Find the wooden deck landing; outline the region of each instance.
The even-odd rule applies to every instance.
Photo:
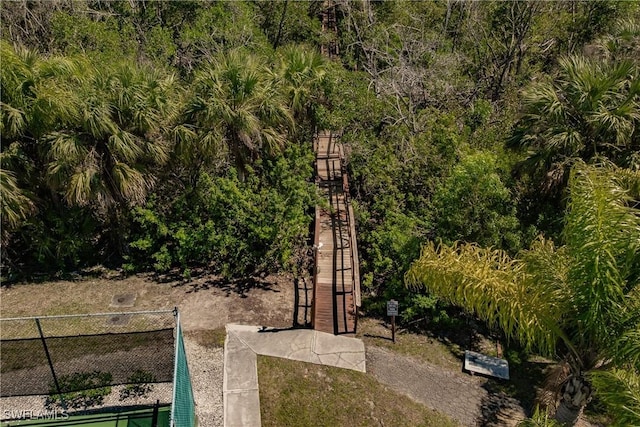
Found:
[[[355,229],[348,198],[348,182],[343,166],[343,150],[338,138],[329,132],[318,133],[315,141],[317,184],[321,193],[329,203],[329,209],[317,207],[315,244],[316,248],[316,256],[313,309],[313,325],[315,330],[336,334],[356,333],[356,306],[359,302],[359,277],[355,236]]]

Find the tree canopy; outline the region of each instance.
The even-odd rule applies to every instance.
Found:
[[[356,219],[365,313],[383,315],[385,299],[399,299],[404,323],[430,318],[430,327],[445,326],[459,314],[451,304],[466,305],[532,350],[562,355],[574,366],[572,393],[585,385],[578,372],[591,370],[586,379],[612,407],[637,408],[636,380],[623,374],[638,353],[635,299],[639,279],[635,231],[640,194],[639,97],[640,8],[637,2],[616,1],[438,2],[205,1],[156,2],[144,1],[56,0],[0,3],[0,169],[2,280],[15,281],[42,274],[58,277],[98,263],[130,273],[141,271],[181,274],[187,281],[196,271],[238,277],[284,271],[304,273],[311,251],[309,233],[317,198],[313,182],[312,136],[317,130],[330,129],[341,132]],[[457,291],[430,283],[428,292],[413,292],[404,285],[405,274],[422,266]],[[614,410],[610,416],[628,423],[634,409]],[[472,299],[480,289],[492,290]],[[436,270],[438,261],[450,269]]]

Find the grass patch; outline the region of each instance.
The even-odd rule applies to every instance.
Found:
[[[436,426],[441,427],[456,426],[455,422],[443,415],[390,390],[365,373],[343,369],[263,356],[258,356],[258,374],[260,389],[261,416],[263,426],[287,426],[304,427],[350,425],[356,426],[389,425]]]
[[[193,339],[200,345],[207,348],[224,348],[224,344],[226,336],[226,329],[223,327],[218,329],[208,330],[204,330],[186,331],[185,334],[189,338]]]
[[[396,343],[394,344],[391,339],[391,329],[384,326],[379,320],[367,318],[361,318],[358,322],[358,330],[357,337],[363,340],[366,346],[373,346],[382,347],[398,353],[413,357],[418,360],[450,370],[457,371],[461,370],[461,365],[464,355],[464,351],[459,345],[452,342],[444,342],[436,338],[425,335],[408,332],[396,333]]]

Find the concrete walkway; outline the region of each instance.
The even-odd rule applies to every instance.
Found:
[[[227,335],[225,340],[223,389],[224,427],[261,426],[257,365],[257,355],[263,355],[366,372],[366,361],[364,344],[360,339],[344,337],[306,329],[283,329],[238,325],[226,325]]]

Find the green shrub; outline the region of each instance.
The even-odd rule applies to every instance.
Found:
[[[273,272],[294,269],[295,254],[303,249],[311,220],[310,210],[316,203],[315,188],[310,181],[312,159],[309,148],[289,147],[284,154],[273,158],[258,160],[244,181],[239,180],[232,169],[224,177],[202,172],[193,191],[182,191],[172,199],[168,207],[159,201],[160,191],[144,206],[133,209],[133,232],[129,245],[130,251],[125,265],[128,270],[149,268],[162,273],[174,267],[181,268],[186,279],[190,278],[192,266],[204,266],[227,277],[262,272]]]
[[[84,408],[101,405],[104,401],[104,397],[111,393],[112,374],[108,372],[93,371],[91,372],[80,372],[59,377],[58,383],[63,394],[59,394],[55,383],[49,383],[49,396],[47,400],[47,405],[55,405],[70,408]]]
[[[130,398],[142,397],[150,393],[154,387],[152,383],[156,382],[156,377],[150,372],[142,370],[136,370],[128,379],[128,384],[120,392],[120,401]]]

